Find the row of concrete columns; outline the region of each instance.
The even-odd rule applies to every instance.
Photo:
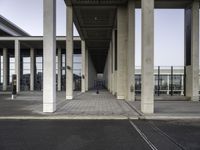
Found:
[[[112,34],[112,38],[109,51],[108,54],[108,88],[114,96],[116,94],[117,99],[121,99],[134,100],[135,95],[134,94],[134,82],[135,84],[134,77],[135,51],[135,36],[134,38],[135,32],[135,22],[134,15],[135,17],[135,12],[134,7],[135,9],[134,1],[129,1],[128,6],[129,7],[123,6],[118,7],[117,16],[117,30],[114,29]]]
[[[56,0],[44,0],[44,26],[43,49],[43,112],[54,112],[56,109],[56,51]],[[73,99],[73,14],[72,7],[68,5],[67,12],[67,32],[66,57],[66,99]],[[83,40],[81,44],[82,50],[82,86],[81,91],[84,92],[88,90],[88,51]],[[21,70],[20,69],[20,40],[15,40],[14,52],[15,54],[15,73],[17,76],[17,92],[20,92],[20,74]],[[8,80],[8,51],[5,47],[3,50],[3,80],[4,78],[3,85],[3,90],[7,90]],[[30,90],[32,91],[34,90],[35,68],[35,52],[32,47],[30,50]],[[62,63],[62,53],[60,48],[58,48],[58,91],[62,90],[61,89]]]
[[[108,58],[108,81],[108,88],[112,93],[116,95],[117,99],[135,100],[135,84],[134,80],[135,64],[135,5],[133,0],[129,0],[128,6],[119,6],[117,12],[117,32],[113,31],[110,49],[109,50],[107,60]],[[154,0],[142,0],[142,54],[142,70],[141,107],[141,111],[145,113],[154,113]],[[194,1],[191,8],[185,10],[185,51],[186,78],[186,96],[190,96],[193,101],[199,100],[198,94],[199,88],[199,22],[199,1]],[[115,47],[117,44],[117,48]]]
[[[3,48],[3,91],[6,91],[7,89],[8,84],[9,80],[9,61],[8,50],[7,48]],[[30,48],[30,91],[34,91],[35,75],[36,63],[35,50],[34,48]],[[61,91],[61,85],[62,69],[62,52],[61,48],[58,48],[58,56],[57,54],[58,58],[58,81],[57,90],[60,91]],[[20,45],[16,47],[19,47],[19,52],[20,50]],[[20,92],[20,90],[18,87],[18,92]],[[18,59],[18,56],[15,56],[15,58],[17,57]],[[17,70],[14,72],[18,72]],[[20,42],[17,43],[20,44]],[[21,66],[20,69],[21,71]]]
[[[9,61],[8,50],[7,48],[3,48],[3,91],[6,91],[8,86],[9,78]],[[30,61],[31,59],[30,64],[30,90],[33,91],[34,89],[34,73],[35,63],[34,50],[32,47],[30,50]],[[15,67],[15,73],[19,75],[20,75],[20,59],[19,61],[20,57],[20,45],[19,41],[16,40],[15,43],[15,61],[16,61],[15,65],[16,69]],[[17,86],[21,85],[20,84],[20,77],[18,80],[18,84]],[[20,92],[20,87],[17,87],[17,92]]]

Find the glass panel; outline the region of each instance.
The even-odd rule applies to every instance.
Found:
[[[38,91],[42,90],[43,84],[43,62],[42,64],[43,60],[42,56],[38,56],[37,58],[36,56],[36,69],[35,84],[35,90],[40,90]]]
[[[22,63],[21,61],[22,65],[22,67],[23,71],[22,69],[21,82],[21,90],[24,91],[29,91],[30,89],[30,57],[23,57],[22,55]]]
[[[141,94],[141,75],[137,75],[139,74],[135,75],[135,93],[136,95]]]

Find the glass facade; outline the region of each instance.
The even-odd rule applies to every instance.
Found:
[[[169,89],[168,81],[168,77],[170,76],[166,75],[160,75],[158,79],[158,75],[155,75],[155,82],[154,86],[155,84],[154,90],[155,88],[155,94],[159,94],[157,93],[162,94],[167,94],[167,90]],[[158,87],[158,82],[159,82],[159,86]],[[159,78],[159,81],[158,80]]]
[[[78,90],[77,91],[81,90],[81,66],[82,68],[81,64],[82,60],[81,59],[81,54],[73,54],[73,76],[74,86],[74,90]],[[62,90],[66,90],[66,71],[65,66],[66,68],[66,58],[65,54],[62,54],[62,74],[61,83],[62,81],[61,88]]]
[[[74,82],[74,90],[76,90],[80,91],[81,89],[81,71],[82,65],[81,65],[82,63],[81,54],[74,54],[73,57],[73,70],[74,78],[73,76]]]
[[[21,90],[24,91],[29,91],[30,87],[30,57],[22,57],[21,64],[22,62],[21,67],[22,65],[21,78]]]
[[[135,77],[135,94],[137,95],[141,94],[141,75],[136,74]]]
[[[41,56],[36,56],[36,60],[35,58],[36,63],[35,70],[36,68],[35,72],[36,74],[35,77],[35,85],[34,86],[35,90],[40,91],[42,88],[43,90],[43,57]]]
[[[30,57],[24,56],[22,55],[20,60],[21,76],[20,81],[21,87],[20,85],[21,91],[29,91],[30,89]],[[35,69],[34,90],[39,91],[41,91],[43,88],[43,57],[38,55],[36,55],[35,58]],[[74,54],[73,57],[73,70],[74,90],[81,90],[81,54]],[[9,57],[9,62],[8,86],[7,90],[10,91],[12,90],[12,76],[15,72],[15,58],[13,57]],[[66,73],[65,69],[66,65],[66,59],[65,54],[62,54],[62,67],[61,74],[62,72],[61,81],[61,89],[64,90],[66,89]],[[2,92],[3,86],[3,57],[1,54],[0,64],[1,70],[0,82],[0,89]],[[56,55],[56,81],[57,83],[58,65],[58,58]]]
[[[154,75],[154,87],[155,95],[164,95],[168,94],[173,95],[183,95],[184,91],[184,75],[182,74],[174,74],[173,76],[173,80],[171,80],[171,75],[167,74],[162,74],[160,75]],[[141,93],[141,75],[137,74],[135,76],[135,91],[136,95],[142,94]],[[158,78],[159,80],[159,87],[158,84]]]
[[[182,79],[183,80],[182,76],[184,75],[173,75],[173,77],[172,79],[170,75],[170,80],[169,79],[170,85],[169,85],[172,89],[173,93],[172,94],[175,95],[179,95],[184,92],[180,92],[184,89],[182,87],[184,86],[183,83]],[[172,84],[171,80],[173,80],[173,82]],[[171,90],[170,93],[171,94]]]

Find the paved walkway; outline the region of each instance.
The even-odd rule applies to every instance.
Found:
[[[136,116],[138,115],[125,101],[121,100],[116,100],[115,97],[106,91],[100,91],[99,95],[94,92],[96,91],[90,91],[83,94],[82,94],[78,96],[73,100],[68,101],[61,107],[60,107],[56,113],[60,114],[77,115],[86,115],[105,116]]]
[[[57,111],[54,113],[42,113],[42,92],[22,92],[17,96],[15,100],[11,100],[10,93],[1,93],[0,100],[0,117],[8,117],[25,116],[23,117],[34,116],[40,117],[42,116],[61,117],[65,118],[68,117],[73,119],[74,118],[84,117],[89,119],[94,118],[104,118],[113,119],[111,118],[120,119],[126,119],[130,117],[137,119],[138,113],[129,106],[125,101],[121,100],[116,100],[114,96],[112,96],[109,92],[105,91],[100,91],[100,93],[96,95],[95,91],[90,91],[83,94],[79,92],[74,92],[74,100],[65,100],[65,92],[57,92]]]
[[[155,101],[155,113],[150,115],[141,113],[140,106],[140,101],[129,102],[122,100],[116,100],[116,98],[107,91],[102,91],[98,94],[94,91],[90,91],[83,94],[79,92],[74,92],[74,100],[65,100],[65,92],[57,92],[57,111],[53,113],[42,113],[42,92],[21,92],[15,100],[11,100],[11,96],[10,93],[0,93],[0,118],[11,118],[22,117],[26,118],[35,117],[40,118],[46,117],[56,119],[118,119],[129,119],[127,118],[136,119],[190,119],[200,119],[200,102],[192,102],[187,100],[181,101],[181,97],[175,101],[171,99],[172,100],[165,100]]]

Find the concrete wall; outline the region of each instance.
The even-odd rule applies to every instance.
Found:
[[[92,61],[91,58],[90,53],[88,56],[88,89],[93,89],[94,85],[94,81],[97,79],[97,73],[95,69]]]

